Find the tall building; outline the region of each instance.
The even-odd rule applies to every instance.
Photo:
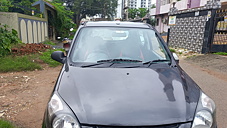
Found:
[[[123,0],[118,0],[118,5],[116,11],[117,12],[115,18],[120,18],[121,19],[122,18],[123,10]]]
[[[116,9],[116,16],[115,14],[114,18],[119,19],[123,19],[125,11],[125,10],[128,6],[128,0],[118,0],[118,5]]]
[[[115,18],[120,19],[126,18],[123,16],[126,15],[127,15],[127,8],[145,8],[150,9],[153,4],[155,4],[155,1],[157,0],[118,0],[118,6],[116,10],[117,14],[116,12]]]
[[[129,8],[150,8],[152,5],[152,0],[128,0]]]

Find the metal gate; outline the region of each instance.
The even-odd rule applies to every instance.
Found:
[[[214,24],[213,35],[213,41],[211,43],[210,52],[227,52],[227,8],[226,10],[220,9],[222,10],[217,10],[215,16]]]

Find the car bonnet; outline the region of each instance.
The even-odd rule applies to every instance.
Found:
[[[193,120],[194,114],[199,97],[200,92],[196,84],[186,75],[182,74],[179,68],[166,66],[165,68],[98,68],[83,68],[70,66],[68,71],[63,73],[59,87],[58,92],[63,99],[69,106],[76,115],[80,123],[87,124],[132,126],[149,125],[156,125],[167,124],[191,121]]]

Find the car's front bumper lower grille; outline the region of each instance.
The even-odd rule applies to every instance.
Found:
[[[105,126],[91,125],[82,125],[82,128],[191,128],[191,123],[184,123],[180,124],[174,124],[166,125],[152,126]]]

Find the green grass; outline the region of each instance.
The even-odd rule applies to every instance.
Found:
[[[40,54],[33,54],[21,56],[13,56],[11,55],[3,57],[0,60],[0,72],[11,72],[28,71],[32,71],[38,69],[38,70],[42,69],[42,65],[41,64],[45,63],[49,65],[51,67],[56,67],[62,64],[56,61],[51,58],[51,53],[55,51],[63,51],[63,49],[57,49],[53,50],[48,49]]]
[[[45,51],[45,53],[44,51],[40,57],[41,60],[45,63],[46,63],[51,67],[56,67],[60,65],[62,64],[56,61],[51,58],[51,53],[53,53],[55,51],[62,51],[62,49],[58,49],[52,50],[49,49]]]
[[[24,56],[10,56],[2,57],[0,60],[0,72],[6,72],[23,71],[29,71],[37,69],[41,69],[41,66],[38,64],[32,61],[38,56],[34,55],[26,55]]]
[[[57,45],[51,41],[47,40],[43,42],[43,44],[50,45]]]
[[[227,52],[218,52],[216,53],[213,54],[220,55],[227,55]]]
[[[0,119],[0,128],[16,128],[16,126],[15,126],[10,122],[3,119]]]
[[[176,53],[176,50],[171,48],[169,48],[171,52]]]

